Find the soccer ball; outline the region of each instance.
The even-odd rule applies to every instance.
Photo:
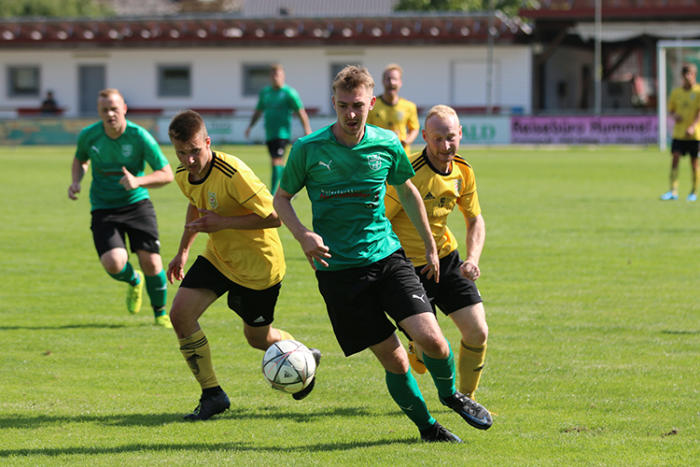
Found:
[[[264,354],[262,362],[262,371],[265,378],[272,388],[288,393],[296,393],[305,388],[313,379],[316,368],[315,360],[311,351],[303,344],[295,340],[282,340],[271,345]]]

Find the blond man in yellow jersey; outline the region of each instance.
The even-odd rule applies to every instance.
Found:
[[[402,86],[402,68],[396,64],[390,64],[385,67],[382,77],[384,92],[377,98],[374,106],[368,116],[367,123],[381,127],[395,132],[406,152],[410,153],[410,147],[418,135],[420,127],[416,105],[409,100],[399,97],[398,93]]]
[[[213,369],[209,344],[197,321],[205,310],[224,293],[228,293],[228,306],[243,319],[243,331],[249,345],[263,351],[276,341],[293,338],[289,333],[272,327],[275,306],[286,267],[281,242],[276,229],[281,223],[272,205],[272,196],[267,188],[245,163],[234,156],[212,150],[204,122],[198,112],[187,110],[175,116],[169,126],[169,136],[181,165],[176,170],[175,180],[188,201],[185,226],[177,253],[168,266],[167,277],[170,282],[181,280],[181,285],[174,299],[170,314],[173,327],[179,340],[180,350],[203,391],[199,404],[192,413],[185,416],[186,420],[205,420],[231,406],[228,397],[219,384]],[[190,248],[199,232],[210,234],[206,248],[185,274],[184,269],[188,259]],[[305,397],[313,387],[311,383],[307,388],[293,395],[296,400]],[[320,352],[314,348],[316,360],[320,360]]]
[[[661,200],[678,200],[678,186],[679,162],[681,157],[688,153],[690,159],[692,174],[692,188],[686,200],[696,202],[698,185],[700,174],[698,170],[698,149],[700,137],[700,85],[696,84],[697,69],[696,65],[685,63],[682,67],[682,86],[673,89],[668,99],[668,110],[675,123],[672,135],[672,142],[671,149],[672,159],[670,175],[670,190],[661,196]]]
[[[480,276],[479,261],[484,246],[485,228],[477,193],[474,173],[470,165],[457,153],[462,135],[461,126],[456,112],[449,106],[437,105],[430,109],[425,120],[423,135],[426,145],[423,151],[414,154],[409,158],[416,173],[411,180],[419,191],[425,205],[431,230],[437,246],[440,263],[439,284],[426,276],[424,249],[419,236],[402,209],[395,191],[389,187],[385,201],[387,216],[420,277],[435,312],[435,306],[452,319],[462,335],[457,367],[460,377],[459,391],[474,398],[484,364],[488,331],[482,299],[474,282]],[[466,247],[466,259],[462,262],[459,257],[457,240],[447,225],[448,216],[456,206],[462,211],[467,226]],[[417,373],[425,373],[425,368],[421,360],[422,352],[410,343],[409,352],[413,346],[411,365]]]

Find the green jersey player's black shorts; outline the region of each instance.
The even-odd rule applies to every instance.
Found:
[[[366,348],[379,343],[390,337],[396,328],[389,318],[398,323],[407,317],[432,311],[424,289],[410,262],[401,248],[387,257],[367,266],[331,271],[316,271],[319,289],[324,299],[336,338],[346,356],[359,352]]]
[[[284,157],[285,152],[286,148],[289,144],[290,141],[287,139],[273,139],[275,140],[270,140],[266,142],[269,154],[271,158],[276,159]]]
[[[126,238],[128,237],[131,252],[142,250],[153,253],[160,253],[160,245],[155,210],[149,198],[118,208],[92,210],[91,228],[95,247],[99,256],[114,248],[126,248]]]
[[[256,290],[245,287],[232,281],[222,273],[203,256],[198,256],[186,274],[180,285],[181,288],[204,289],[210,290],[216,294],[217,298],[228,291],[228,307],[239,315],[245,323],[252,327],[259,327],[271,324],[274,318],[274,311],[281,287],[281,282],[266,289]]]

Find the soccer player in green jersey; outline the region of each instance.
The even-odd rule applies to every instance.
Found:
[[[395,185],[403,206],[425,243],[427,275],[439,281],[439,260],[421,199],[410,179],[414,174],[403,148],[393,132],[366,124],[367,116],[375,101],[373,94],[374,80],[364,67],[348,66],[339,72],[333,83],[332,103],[337,115],[336,122],[300,139],[293,145],[274,204],[279,216],[300,244],[315,273],[338,343],[347,357],[369,347],[385,369],[385,380],[391,397],[419,429],[421,438],[426,441],[460,442],[459,438],[440,425],[431,415],[409,367],[407,354],[395,332],[395,321],[424,349],[425,364],[432,376],[442,403],[455,411],[473,426],[486,430],[491,424],[490,414],[481,406],[456,390],[454,358],[449,344],[441,332],[419,279],[403,251],[385,215],[384,197],[387,183]],[[311,202],[313,231],[302,224],[292,205],[292,199],[304,186]]]
[[[250,131],[263,113],[266,138],[266,143],[271,160],[272,171],[270,191],[274,194],[279,184],[284,167],[284,155],[291,138],[291,117],[294,112],[299,118],[303,126],[306,135],[310,134],[311,130],[308,117],[301,100],[296,90],[285,84],[285,74],[282,65],[276,64],[271,67],[271,85],[264,88],[260,91],[257,106],[245,133],[246,138],[250,136]]]
[[[68,189],[68,198],[76,200],[81,188],[81,181],[90,164],[92,168],[92,181],[90,189],[93,240],[102,265],[108,274],[116,280],[128,283],[126,304],[129,312],[134,313],[140,311],[144,281],[154,313],[155,324],[164,327],[172,327],[166,313],[167,289],[166,275],[163,270],[155,211],[149,197],[148,188],[160,187],[173,181],[173,171],[155,139],[143,128],[126,119],[127,108],[122,95],[117,89],[106,89],[99,92],[97,107],[101,121],[84,128],[80,133],[71,172],[72,182]],[[131,251],[137,254],[142,271],[134,269],[129,260],[126,244],[127,236]],[[151,167],[152,173],[145,174],[146,163]]]
[[[181,165],[176,169],[175,180],[188,201],[185,226],[177,254],[168,266],[167,276],[171,283],[175,280],[183,281],[173,301],[170,315],[179,343],[181,352],[202,390],[199,404],[192,413],[185,416],[186,420],[205,420],[226,410],[230,405],[229,398],[219,384],[213,368],[209,343],[199,324],[199,318],[217,298],[227,292],[229,307],[243,319],[243,332],[250,346],[264,351],[276,341],[293,338],[288,332],[271,327],[275,308],[286,266],[281,242],[277,230],[281,223],[273,208],[271,193],[248,166],[234,156],[213,150],[203,119],[197,112],[187,110],[176,115],[170,124],[168,133]],[[199,232],[208,233],[209,239],[205,250],[185,274],[184,270],[191,246]],[[301,400],[313,390],[315,379],[305,389],[293,395],[294,399]],[[318,365],[321,351],[311,349]]]
[[[681,157],[688,153],[690,159],[692,174],[692,188],[686,199],[692,202],[697,200],[697,192],[700,175],[698,168],[698,154],[700,135],[700,85],[696,84],[697,68],[694,64],[685,63],[682,67],[682,86],[673,89],[669,97],[668,109],[675,122],[672,135],[671,153],[672,157],[670,176],[670,190],[661,196],[661,200],[678,200],[678,188],[679,162]]]
[[[485,225],[481,212],[473,168],[457,153],[462,135],[462,129],[456,112],[450,106],[438,105],[430,109],[425,119],[423,134],[426,146],[423,151],[413,154],[409,157],[416,174],[411,180],[418,190],[425,206],[432,233],[436,243],[440,260],[440,283],[430,280],[421,271],[425,266],[423,243],[402,207],[396,190],[390,186],[385,200],[386,213],[408,257],[413,263],[425,288],[434,312],[436,306],[455,323],[462,335],[457,366],[460,377],[459,391],[473,399],[480,379],[485,359],[488,328],[481,296],[474,282],[480,275],[479,263],[485,240]],[[462,211],[467,226],[466,245],[466,259],[462,262],[459,255],[457,239],[447,225],[448,217],[456,206]],[[409,358],[412,368],[419,374],[425,373],[426,369],[420,357],[421,350],[409,343]]]
[[[390,64],[385,67],[382,77],[384,92],[379,97],[369,114],[367,122],[395,132],[408,154],[411,145],[418,135],[420,128],[416,105],[412,102],[399,96],[399,92],[402,86],[403,69],[397,64]]]

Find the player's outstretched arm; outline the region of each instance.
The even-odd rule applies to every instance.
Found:
[[[173,181],[174,178],[171,167],[168,163],[163,168],[156,170],[149,174],[137,177],[132,174],[124,167],[122,167],[123,178],[121,178],[119,183],[128,191],[141,187],[148,188],[155,188],[163,186]]]
[[[293,195],[278,187],[274,197],[273,204],[281,220],[300,244],[304,253],[312,268],[316,269],[314,259],[325,267],[328,267],[327,259],[331,257],[329,249],[324,243],[322,237],[304,226],[299,219],[291,203]]]
[[[210,233],[226,229],[251,230],[271,228],[276,228],[281,226],[281,222],[275,212],[264,218],[254,213],[240,216],[223,216],[213,211],[205,209],[198,209],[199,218],[187,223],[185,228],[194,232],[203,232]]]
[[[439,282],[439,259],[436,246],[429,224],[425,207],[418,191],[410,180],[406,180],[403,184],[395,186],[398,196],[405,211],[411,221],[416,228],[424,243],[426,250],[426,257],[427,263],[421,273],[426,273],[427,279],[434,278],[435,282]]]
[[[74,157],[72,164],[71,171],[71,184],[68,189],[68,195],[70,199],[74,200],[78,199],[77,195],[81,190],[81,182],[86,172],[88,167],[89,161],[82,162]]]
[[[479,263],[481,254],[483,250],[485,239],[485,223],[481,213],[477,216],[472,218],[465,218],[467,225],[466,247],[467,251],[467,255],[460,268],[462,275],[470,280],[475,281],[480,275]]]

